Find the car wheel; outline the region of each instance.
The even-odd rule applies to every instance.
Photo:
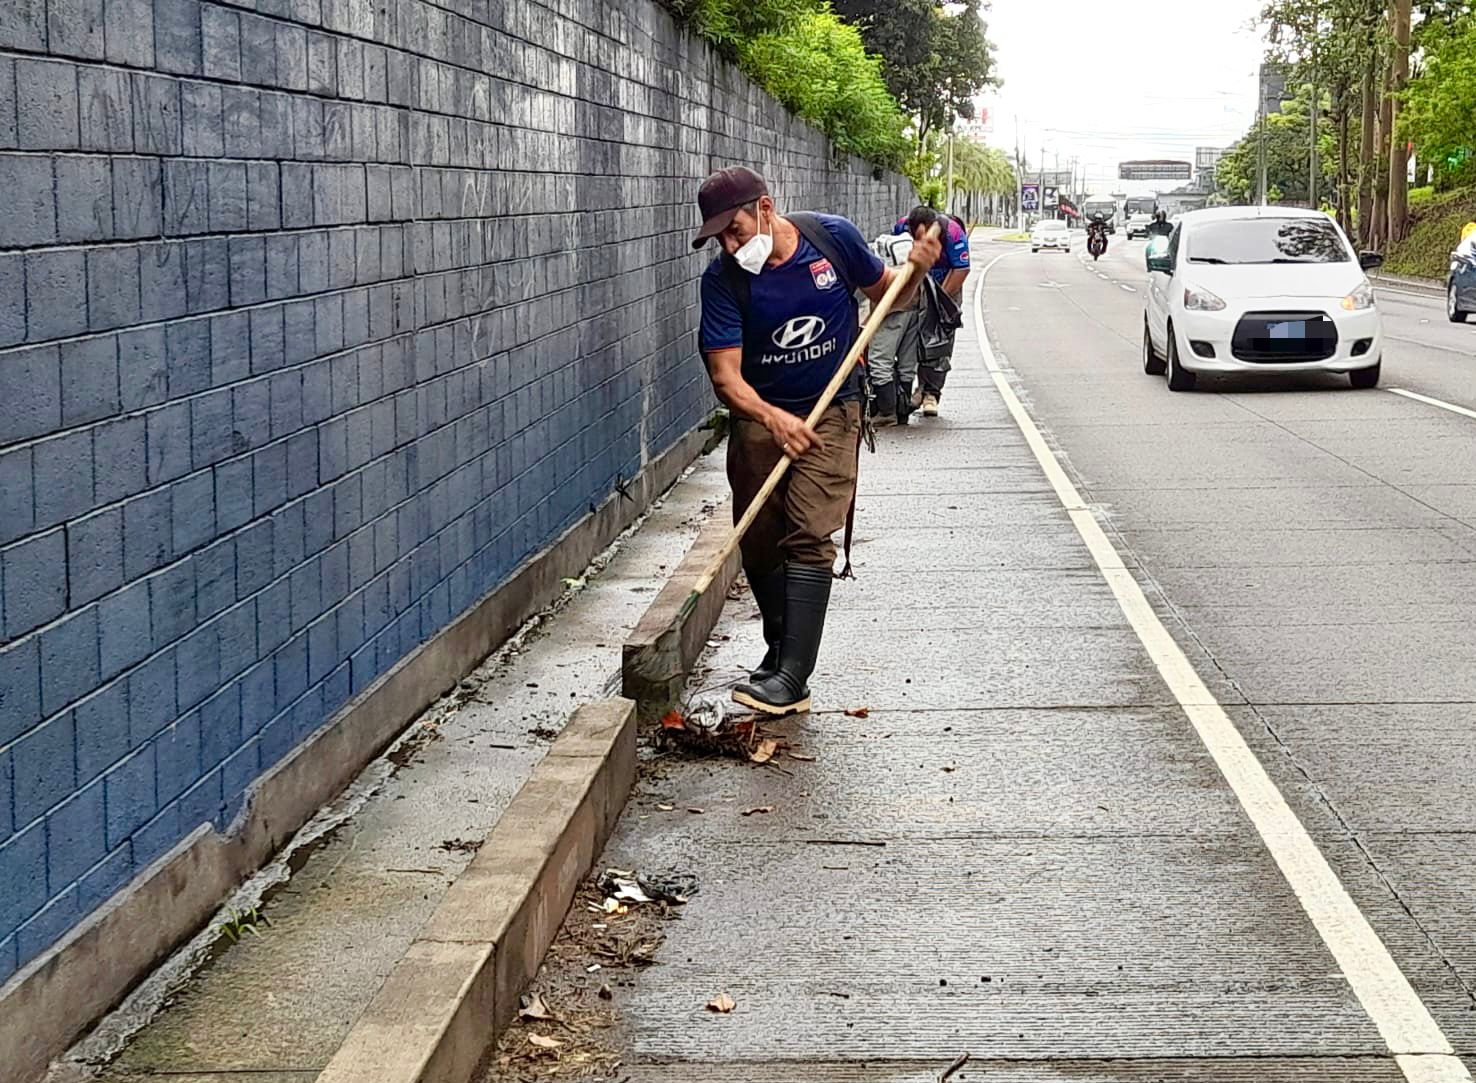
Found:
[[[1368,389],[1375,388],[1380,380],[1381,372],[1381,360],[1372,366],[1362,369],[1354,370],[1349,373],[1350,382],[1355,389]]]
[[[1143,332],[1143,347],[1142,351],[1144,372],[1149,375],[1160,376],[1164,374],[1166,366],[1164,361],[1158,357],[1152,343],[1148,322],[1145,317]]]
[[[1175,334],[1171,325],[1168,330],[1168,347],[1167,370],[1169,390],[1177,392],[1194,390],[1197,380],[1197,374],[1182,368]]]
[[[1448,282],[1447,297],[1447,312],[1450,322],[1457,323],[1465,323],[1470,313],[1463,311],[1459,306],[1457,286],[1453,279]]]
[[[1038,253],[1039,251],[1039,247],[1033,246],[1032,245],[1032,250],[1031,248],[1032,253]]]

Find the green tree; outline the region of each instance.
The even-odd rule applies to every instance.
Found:
[[[663,0],[666,6],[710,41],[734,55],[738,46],[762,34],[780,33],[794,29],[803,18],[820,10],[824,5],[818,0]]]
[[[885,85],[880,58],[868,54],[857,29],[839,20],[825,0],[663,0],[667,7],[742,68],[746,74],[795,113],[827,133],[839,148],[895,169],[907,163],[906,118]]]
[[[1438,189],[1476,181],[1476,15],[1468,15],[1448,23],[1424,24],[1422,37],[1423,54],[1420,72],[1411,80],[1406,93],[1400,133],[1415,144],[1423,160],[1434,163]]]
[[[826,9],[802,16],[790,29],[762,34],[738,46],[741,65],[789,108],[827,132],[841,146],[875,162],[901,167],[906,156],[905,118],[882,80],[880,59],[867,53],[857,30]]]
[[[939,6],[938,0],[832,0],[835,12],[844,20],[858,27],[869,50],[883,57],[884,71],[889,87],[896,93],[895,75],[927,62],[933,46],[932,18]]]
[[[1274,189],[1277,195],[1273,202],[1305,203],[1309,201],[1310,123],[1306,87],[1302,95],[1284,104],[1283,111],[1267,116],[1265,133],[1268,191]],[[1217,169],[1217,179],[1220,189],[1235,203],[1253,203],[1257,196],[1259,135],[1257,127],[1253,128],[1222,158]],[[1332,151],[1336,135],[1323,132],[1319,166],[1320,179],[1328,182],[1335,177],[1338,163]]]
[[[1012,160],[1001,150],[965,138],[955,138],[953,154],[954,193],[944,193],[944,205],[969,217],[975,217],[984,212],[998,212],[1008,199],[1012,201],[1018,189],[1018,180]]]
[[[1321,161],[1315,175],[1329,177],[1339,217],[1346,229],[1353,226],[1354,186],[1365,187],[1372,182],[1372,65],[1377,52],[1384,0],[1269,0],[1262,9],[1262,19],[1267,29],[1268,57],[1289,68],[1293,82],[1315,88],[1305,96],[1317,104],[1319,156],[1328,155],[1336,159],[1336,168],[1328,170]],[[1318,198],[1328,195],[1319,184]],[[1355,175],[1355,157],[1360,165]]]
[[[951,15],[941,0],[836,0],[837,13],[860,28],[868,48],[882,56],[886,83],[912,121],[917,147],[923,148],[931,131],[950,127],[955,118],[973,119],[975,112],[974,97],[995,83],[993,49],[988,40],[980,0],[969,0],[952,6]]]
[[[954,149],[954,173],[956,189],[987,194],[1000,194],[1013,192],[1016,182],[1015,169],[1004,151],[968,139],[958,139]]]

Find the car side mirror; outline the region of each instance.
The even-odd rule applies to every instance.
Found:
[[[1359,262],[1362,269],[1366,271],[1371,271],[1383,266],[1385,259],[1384,254],[1373,252],[1361,252],[1359,258]]]
[[[1145,258],[1148,273],[1173,274],[1173,260],[1167,255],[1158,256],[1148,253]]]

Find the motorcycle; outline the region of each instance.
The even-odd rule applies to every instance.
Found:
[[[1108,240],[1105,225],[1099,223],[1095,223],[1089,228],[1087,244],[1088,250],[1095,262],[1108,248]]]

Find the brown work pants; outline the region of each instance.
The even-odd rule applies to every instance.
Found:
[[[861,404],[854,401],[831,405],[815,427],[825,444],[824,450],[813,449],[794,462],[740,543],[744,566],[751,576],[764,575],[786,562],[834,568],[837,551],[831,535],[844,527],[855,490],[861,423]],[[740,418],[734,420],[728,448],[727,468],[734,499],[733,515],[736,524],[783,454],[766,427],[757,422]]]

